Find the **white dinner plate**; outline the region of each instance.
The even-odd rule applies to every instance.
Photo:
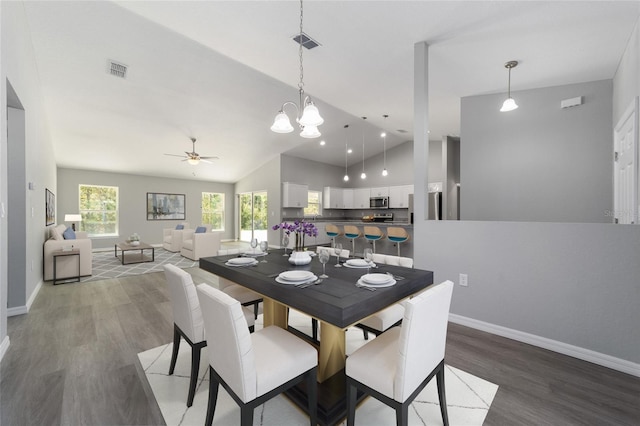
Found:
[[[261,249],[257,248],[255,249],[251,249],[247,251],[243,252],[244,256],[260,256],[265,254]]]
[[[295,282],[300,283],[298,282],[309,280],[310,278],[316,276],[312,272],[304,270],[293,270],[291,271],[286,271],[279,274],[278,278],[282,279],[282,280],[291,282]]]
[[[349,266],[360,267],[367,267],[367,263],[366,260],[362,259],[350,259],[346,261],[345,264]]]
[[[349,268],[366,269],[367,267],[367,265],[366,264],[362,266],[357,266],[349,264],[346,262],[345,261],[344,266]],[[371,268],[375,268],[378,266],[374,263],[371,263],[370,266]]]
[[[365,282],[361,279],[357,281],[358,285],[365,287],[376,288],[388,287],[392,286],[396,284],[396,280],[392,279],[389,283],[379,285],[375,285],[368,283]]]
[[[386,284],[393,280],[393,277],[386,274],[380,273],[372,273],[361,276],[360,280],[368,284],[375,285],[380,286],[378,285]]]
[[[279,276],[275,278],[275,281],[282,284],[293,285],[300,285],[310,283],[315,281],[319,278],[316,275],[312,274],[309,278],[301,281],[291,281],[285,280],[283,279]]]
[[[233,267],[237,267],[252,266],[258,264],[259,262],[253,258],[245,258],[248,259],[252,262],[244,263],[235,263],[225,262],[225,265],[228,266]]]
[[[227,261],[228,264],[237,265],[245,265],[250,264],[256,262],[256,260],[252,258],[248,257],[234,257],[236,258],[232,258]]]

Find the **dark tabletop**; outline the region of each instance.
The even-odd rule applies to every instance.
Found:
[[[200,268],[249,288],[267,297],[340,328],[345,328],[354,324],[372,314],[433,284],[433,273],[430,271],[379,264],[377,269],[371,269],[371,273],[383,273],[388,272],[406,278],[397,281],[396,285],[371,291],[354,286],[359,277],[367,273],[366,269],[344,267],[335,269],[335,255],[326,266],[327,277],[321,284],[303,288],[277,283],[274,278],[280,273],[287,270],[308,270],[319,276],[322,272],[322,266],[316,255],[308,265],[296,266],[289,263],[282,250],[270,250],[268,255],[256,258],[260,260],[267,260],[267,263],[259,263],[255,266],[241,267],[232,267],[224,265],[227,260],[239,255],[220,256],[201,258],[199,262]]]

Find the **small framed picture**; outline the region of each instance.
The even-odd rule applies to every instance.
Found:
[[[52,192],[45,188],[45,225],[47,226],[55,224],[55,212],[56,208],[55,203],[55,196]]]

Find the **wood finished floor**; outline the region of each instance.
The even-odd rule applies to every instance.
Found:
[[[136,353],[170,342],[172,337],[172,315],[162,272],[96,282],[52,286],[49,282],[43,286],[29,314],[8,318],[8,329],[11,345],[1,364],[0,373],[0,425],[123,425],[159,424],[156,407],[147,397],[136,367]],[[446,363],[499,385],[499,389],[484,425],[640,425],[640,379],[559,354],[450,323],[447,344]],[[193,267],[194,282],[212,281],[206,272]]]

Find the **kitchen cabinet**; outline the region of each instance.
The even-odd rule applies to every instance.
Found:
[[[413,194],[414,190],[414,185],[402,185],[398,186],[393,186],[389,187],[389,208],[408,208],[409,198],[409,194]]]
[[[334,187],[325,187],[323,193],[323,204],[324,208],[329,209],[342,209],[344,204],[343,195],[343,189]]]
[[[354,207],[354,190],[352,189],[343,189],[343,207],[341,208],[348,209],[353,209]]]
[[[305,208],[308,206],[308,186],[294,183],[285,182],[283,183],[282,202],[282,207]]]
[[[354,190],[353,201],[353,209],[369,209],[370,205],[369,198],[370,200],[370,188],[358,188]]]
[[[373,197],[382,197],[389,196],[389,187],[373,187],[375,188],[370,188],[370,196]]]
[[[315,239],[315,244],[318,245],[326,245],[330,243],[330,239],[328,235],[327,237],[326,230],[326,223],[322,222],[314,222],[318,230],[318,234],[316,238]]]

